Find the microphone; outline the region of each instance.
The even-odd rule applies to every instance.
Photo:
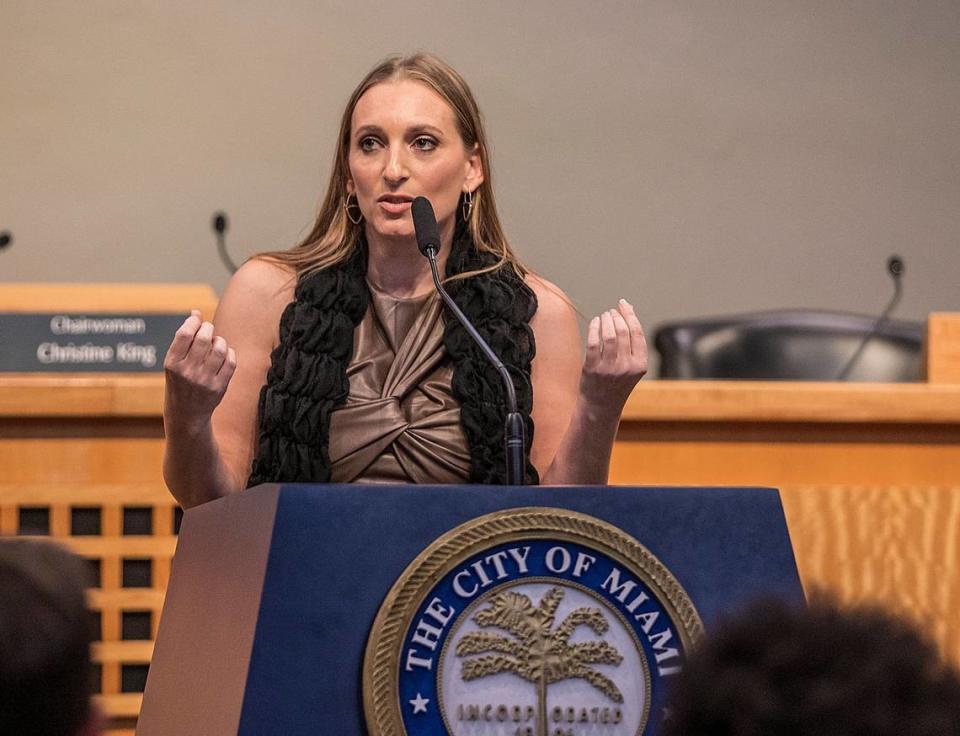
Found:
[[[888,259],[886,265],[887,271],[893,280],[894,284],[894,293],[887,305],[868,333],[864,337],[851,357],[840,372],[836,380],[844,381],[859,360],[867,345],[879,332],[899,302],[901,297],[901,278],[905,271],[904,259],[896,255],[891,255]]]
[[[0,231],[0,250],[1,250],[7,247],[12,243],[13,239],[12,233],[6,230],[2,230],[4,231]]]
[[[228,219],[225,212],[219,211],[214,213],[212,224],[213,229],[216,235],[218,253],[223,263],[232,274],[237,271],[237,266],[230,257],[226,248],[225,233],[228,228]]]
[[[438,226],[431,203],[424,197],[417,197],[412,201],[411,210],[418,248],[423,256],[430,258],[435,257],[440,251],[440,239]],[[429,254],[432,250],[433,256]]]
[[[508,412],[505,424],[505,448],[507,481],[509,485],[523,485],[525,464],[525,429],[522,416],[517,410],[515,388],[509,373],[504,365],[446,291],[440,281],[436,257],[440,249],[440,240],[438,226],[431,203],[425,197],[416,197],[412,202],[411,211],[418,247],[421,253],[429,259],[434,284],[443,301],[501,375],[507,395]]]

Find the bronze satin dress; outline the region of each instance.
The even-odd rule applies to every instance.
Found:
[[[435,293],[409,299],[395,298],[370,286],[371,305],[354,333],[354,355],[347,369],[350,388],[346,403],[331,413],[329,449],[332,483],[466,483],[470,477],[470,454],[460,420],[460,408],[451,391],[452,365],[443,345],[442,301]]]

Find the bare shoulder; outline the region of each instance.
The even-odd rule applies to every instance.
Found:
[[[260,258],[254,258],[243,264],[231,278],[219,302],[214,322],[218,330],[233,333],[234,339],[238,339],[243,331],[252,331],[272,338],[277,331],[280,316],[288,303],[293,299],[297,276],[291,268]]]
[[[252,301],[261,304],[282,299],[286,304],[292,297],[296,284],[296,274],[290,267],[261,258],[253,258],[244,263],[229,280],[224,296],[229,294],[234,298]]]
[[[533,319],[534,324],[569,324],[576,325],[576,311],[570,299],[558,286],[538,275],[529,272],[525,278],[525,282],[535,294],[538,304],[537,312]]]
[[[291,268],[260,258],[254,258],[243,264],[230,279],[221,299],[218,315],[224,308],[235,311],[255,313],[272,312],[279,306],[280,310],[293,298],[296,281],[296,275]]]

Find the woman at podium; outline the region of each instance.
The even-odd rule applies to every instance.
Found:
[[[583,361],[575,311],[561,290],[525,267],[516,257],[502,229],[495,204],[487,140],[479,110],[468,85],[454,69],[432,54],[387,58],[361,81],[344,109],[329,185],[311,232],[291,250],[260,254],[243,265],[230,280],[211,324],[194,312],[176,333],[166,359],[164,480],[185,508],[261,482],[504,483],[504,389],[498,375],[456,320],[448,319],[433,285],[429,263],[418,251],[410,208],[417,195],[431,200],[442,240],[438,260],[448,291],[510,370],[527,430],[526,482],[550,484],[604,484],[616,430],[625,401],[647,368],[646,338],[631,305],[624,300],[590,321]]]

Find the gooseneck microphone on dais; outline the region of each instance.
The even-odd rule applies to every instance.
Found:
[[[225,212],[219,211],[214,213],[213,219],[211,224],[216,236],[218,253],[223,263],[232,274],[237,271],[237,267],[229,255],[226,246],[225,234],[229,226],[229,222]]]
[[[497,356],[442,286],[439,276],[436,258],[440,250],[440,239],[437,221],[431,203],[425,197],[416,197],[412,202],[411,211],[419,251],[429,260],[434,284],[444,302],[501,375],[506,392],[508,411],[505,424],[505,442],[507,482],[511,485],[523,485],[525,464],[525,430],[522,416],[517,410],[515,388],[509,373],[501,360]]]
[[[883,311],[871,328],[869,332],[865,335],[852,355],[838,375],[836,380],[841,381],[846,380],[852,369],[859,361],[868,344],[879,332],[899,302],[902,292],[901,278],[905,271],[904,259],[897,255],[891,255],[887,261],[887,271],[893,280],[894,286],[894,293]]]

